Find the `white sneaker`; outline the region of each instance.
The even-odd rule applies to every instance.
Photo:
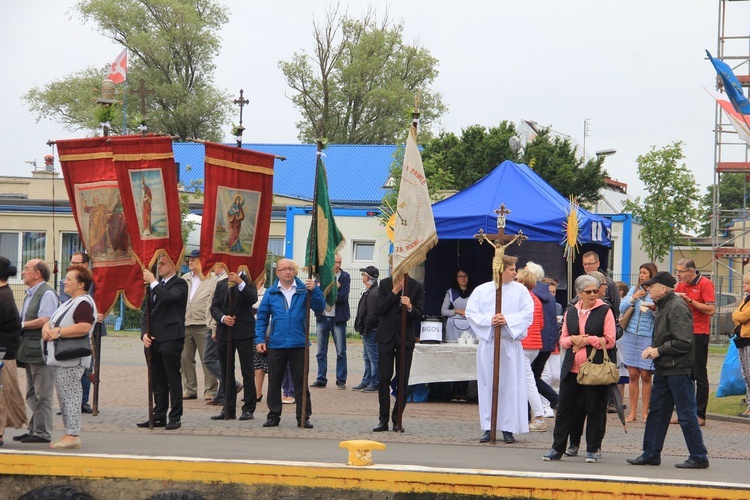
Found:
[[[547,424],[545,421],[541,420],[542,421],[536,421],[529,423],[529,431],[532,432],[546,432],[547,430]]]
[[[555,418],[555,414],[553,410],[550,406],[545,406],[544,408],[543,417],[546,418]]]

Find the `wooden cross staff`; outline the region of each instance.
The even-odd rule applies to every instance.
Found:
[[[481,227],[474,237],[481,244],[485,241],[494,246],[495,252],[492,264],[493,278],[496,288],[495,314],[502,313],[502,274],[504,270],[503,258],[507,247],[514,243],[520,244],[528,238],[519,230],[518,235],[505,235],[506,215],[510,213],[503,203],[500,208],[493,211],[498,215],[497,220],[498,233],[494,235],[487,235]],[[494,354],[491,414],[490,443],[494,445],[496,443],[498,394],[499,384],[501,336],[501,326],[496,326],[494,334]]]

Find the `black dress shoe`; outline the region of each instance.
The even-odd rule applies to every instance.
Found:
[[[380,423],[379,425],[373,428],[373,432],[379,432],[388,431],[389,429],[388,423]]]
[[[502,431],[503,439],[504,442],[509,444],[513,443],[517,442],[516,441],[512,433],[507,431]]]
[[[266,421],[265,423],[264,421],[263,427],[275,427],[279,426],[279,420],[270,418],[269,417]]]
[[[166,424],[166,420],[160,419],[154,419],[153,425],[155,428],[158,427],[166,427],[167,423]],[[149,426],[149,422],[147,419],[147,421],[139,423],[136,424],[137,427],[142,428],[148,428]]]
[[[46,439],[38,436],[32,435],[30,435],[20,440],[21,443],[50,443],[51,439]]]
[[[483,433],[484,434],[480,437],[479,442],[482,443],[486,443],[490,441],[490,431],[488,430]]]
[[[649,459],[642,455],[632,459],[626,459],[627,463],[634,465],[649,465],[658,466],[662,463],[660,458],[653,458]]]
[[[254,418],[254,414],[248,411],[244,411],[239,418],[239,420],[244,421],[249,420],[253,420]]]
[[[314,383],[310,384],[310,387],[319,388],[325,388],[327,384],[324,382],[317,380]]]
[[[308,418],[304,421],[304,425],[301,427],[308,429],[312,429],[313,427],[313,425]],[[300,423],[300,422],[298,419],[298,427]]]
[[[21,441],[25,438],[29,437],[31,435],[27,433],[25,433],[20,435],[12,437],[12,439],[15,441]]]
[[[175,430],[180,428],[181,426],[181,421],[179,420],[173,420],[166,424],[165,428],[167,429],[165,430]]]
[[[81,412],[87,414],[91,414],[93,413],[93,409],[92,408],[88,403],[85,403],[81,405]]]
[[[693,459],[689,459],[682,463],[676,464],[675,463],[675,467],[683,469],[705,469],[709,468],[709,461],[697,461]],[[26,441],[21,441],[24,442]]]
[[[211,420],[225,420],[225,412],[221,412],[220,414],[216,415],[210,417]],[[231,420],[236,419],[236,415],[229,415],[229,416],[226,420]]]

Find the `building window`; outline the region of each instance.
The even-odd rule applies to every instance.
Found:
[[[375,241],[353,241],[353,261],[365,261],[370,262],[374,261],[375,245]]]
[[[283,257],[285,254],[285,239],[277,237],[269,237],[268,242],[268,246],[267,250],[269,254],[273,255],[275,257]]]
[[[20,270],[22,267],[19,263],[19,244],[18,233],[0,233],[0,255],[4,256],[10,260],[11,264],[15,266]]]
[[[6,257],[20,270],[26,262],[32,259],[40,259],[45,260],[46,254],[46,232],[28,232],[16,233],[4,232],[0,234],[0,254]]]
[[[22,262],[27,262],[33,259],[40,259],[45,260],[46,254],[46,232],[24,232],[22,235]]]
[[[61,268],[66,269],[72,258],[73,253],[80,251],[84,251],[83,243],[81,241],[78,233],[64,232],[61,235]]]

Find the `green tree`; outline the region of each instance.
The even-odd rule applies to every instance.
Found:
[[[720,195],[719,206],[719,221],[718,223],[720,230],[729,227],[734,219],[741,216],[743,214],[748,203],[748,188],[745,174],[735,173],[721,174],[719,185],[719,191]],[[711,220],[713,212],[713,201],[714,185],[706,187],[706,192],[701,200],[701,236],[711,236]]]
[[[652,262],[660,261],[669,254],[671,246],[685,241],[684,234],[694,227],[700,214],[695,200],[699,193],[693,174],[682,161],[684,157],[681,140],[659,149],[653,146],[650,152],[637,158],[639,179],[644,183],[648,195],[643,199],[639,196],[633,201],[626,201],[625,208],[644,225],[640,235],[643,248]]]
[[[440,94],[431,92],[429,87],[438,74],[437,61],[428,50],[416,43],[406,43],[403,39],[404,22],[394,22],[387,13],[379,20],[374,9],[369,9],[362,19],[353,19],[336,8],[327,11],[324,23],[313,22],[314,49],[311,54],[296,52],[290,61],[280,61],[279,66],[292,92],[290,99],[303,115],[303,119],[297,123],[300,141],[307,142],[323,139],[328,143],[359,144],[384,144],[402,141],[409,126],[416,95],[418,94],[422,124],[428,126],[445,111]]]
[[[502,162],[513,157],[508,140],[517,133],[512,122],[504,121],[497,126],[487,128],[481,125],[473,125],[463,129],[460,138],[452,133],[443,133],[426,143],[422,154],[425,171],[430,189],[465,189],[484,177]]]
[[[561,194],[565,197],[575,196],[583,207],[592,205],[601,198],[601,190],[605,185],[604,177],[608,174],[603,167],[604,157],[584,161],[568,138],[563,138],[551,135],[549,129],[544,129],[530,142],[526,145],[522,159],[527,164]]]
[[[128,49],[128,84],[131,89],[142,79],[154,93],[146,98],[149,129],[185,138],[194,137],[217,141],[221,139],[221,127],[226,121],[232,97],[213,86],[214,58],[220,50],[219,30],[228,22],[227,8],[212,0],[82,0],[75,5],[84,22],[92,22],[100,34]],[[99,88],[107,72],[105,67],[91,67],[40,87],[31,88],[23,97],[38,119],[49,118],[57,121],[68,129],[95,131],[99,129],[97,95],[92,89]],[[138,98],[130,91],[131,111],[128,115],[128,128],[132,130],[145,118],[132,111],[139,109]],[[109,118],[112,132],[122,133],[122,110],[117,105]]]

